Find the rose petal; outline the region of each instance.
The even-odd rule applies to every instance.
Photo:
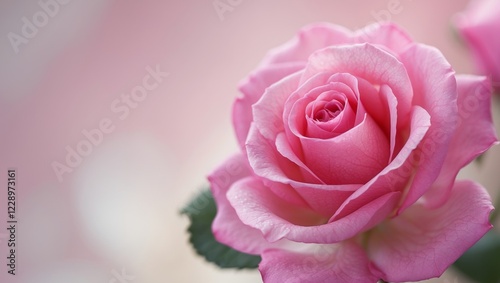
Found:
[[[342,218],[357,210],[372,200],[392,191],[404,192],[413,172],[415,160],[413,156],[417,147],[426,135],[430,126],[430,116],[422,107],[415,106],[410,117],[411,123],[409,137],[405,145],[391,163],[386,167],[374,178],[353,193],[342,205],[330,221],[334,221]]]
[[[329,185],[321,183],[318,178],[313,175],[294,153],[287,142],[283,137],[285,133],[280,133],[277,138],[276,143],[277,149],[267,140],[260,133],[253,125],[250,130],[249,137],[247,144],[247,154],[251,165],[256,175],[261,176],[265,184],[277,195],[283,199],[293,204],[305,207],[310,207],[319,213],[327,217],[331,216],[345,199],[362,185],[358,184],[338,185]]]
[[[376,122],[388,137],[391,137],[391,152],[394,151],[393,135],[395,137],[396,133],[397,117],[397,99],[390,88],[386,85],[378,86],[378,91],[374,86],[364,79],[358,78],[358,87],[360,95],[359,99],[364,109]],[[400,125],[400,128],[402,128],[407,125]]]
[[[421,106],[429,112],[431,119],[431,126],[418,149],[419,153],[419,162],[415,165],[416,172],[406,198],[399,211],[400,213],[420,198],[431,186],[438,176],[446,155],[449,149],[451,138],[456,128],[457,116],[457,95],[455,73],[440,51],[435,48],[419,44],[414,44],[401,55],[401,60],[406,67],[412,83],[414,96],[413,104]]]
[[[294,242],[315,243],[335,243],[345,240],[371,228],[387,217],[396,206],[401,194],[397,192],[390,193],[374,200],[357,211],[337,221],[321,225],[327,221],[324,217],[310,210],[294,206],[278,197],[267,187],[256,178],[249,177],[239,181],[232,186],[227,195],[229,201],[236,211],[243,223],[257,229],[261,230],[267,240],[273,242],[285,238]]]
[[[238,180],[251,175],[248,164],[241,153],[230,158],[215,170],[208,178],[210,182],[212,191],[217,207],[217,213],[212,225],[212,230],[215,237],[218,241],[240,251],[252,254],[259,254],[265,249],[272,247],[282,247],[286,245],[286,240],[279,241],[274,243],[270,243],[264,239],[262,233],[257,229],[244,225],[238,217],[234,209],[227,199],[226,194],[229,188]]]
[[[463,76],[457,76],[459,121],[458,126],[453,136],[445,161],[438,178],[433,185],[433,188],[425,194],[426,199],[430,205],[439,206],[447,200],[456,177],[460,169],[464,167],[480,154],[487,150],[494,144],[498,143],[491,117],[491,87],[488,80],[484,77],[470,76]]]
[[[391,51],[396,54],[400,54],[414,42],[407,33],[395,24],[390,22],[384,22],[382,23],[374,23],[365,27],[365,28],[356,31],[355,36],[354,43],[362,43],[366,42],[378,45]]]
[[[265,66],[255,71],[251,74],[240,84],[239,89],[243,94],[243,96],[236,99],[233,106],[233,112],[232,116],[235,132],[240,145],[243,147],[252,121],[253,121],[252,106],[254,104],[262,97],[266,88],[285,77],[301,69],[306,65],[303,63],[291,63],[282,63],[269,66]]]
[[[340,73],[329,77],[327,82],[324,82],[325,74],[320,73],[312,77],[290,96],[285,105],[284,119],[289,122],[284,125],[287,136],[295,155],[307,165],[307,170],[312,171],[314,176],[320,177],[322,182],[329,184],[360,184],[367,181],[378,173],[389,161],[389,153],[390,148],[385,135],[374,121],[367,116],[363,106],[358,102],[360,94],[358,90],[359,80],[352,75]],[[311,138],[305,135],[304,131],[307,126],[306,119],[306,110],[309,100],[328,96],[328,90],[335,90],[344,94],[351,105],[357,107],[356,116],[361,115],[359,123],[356,119],[357,126],[334,138],[326,139]],[[362,87],[363,91],[369,89],[366,85]],[[357,170],[360,163],[363,170]],[[362,95],[374,95],[369,92]],[[323,154],[329,151],[333,154]]]
[[[295,188],[295,190],[307,203],[313,210],[322,215],[327,219],[331,218],[334,214],[349,196],[351,196],[353,192],[359,189],[360,185],[354,184],[350,184],[340,187],[340,186],[329,189],[322,189],[312,188],[309,186],[304,186]]]
[[[318,225],[328,220],[311,210],[312,209],[295,206],[281,199],[277,196],[260,180],[254,177],[249,177],[238,181],[234,185],[229,191],[227,196],[233,207],[243,215],[246,219],[249,213],[257,208],[258,209],[263,205],[276,217],[302,227]],[[267,220],[263,215],[258,217],[262,221],[266,221],[270,222],[272,220]],[[273,229],[272,225],[265,228],[268,230]],[[267,199],[262,198],[267,196]]]
[[[302,28],[293,39],[279,47],[272,49],[266,56],[261,65],[265,65],[284,62],[306,62],[310,55],[317,50],[329,46],[348,43],[351,41],[352,32],[344,27],[328,23],[315,23]]]
[[[331,138],[343,133],[353,127],[355,122],[355,112],[350,105],[346,99],[342,101],[342,109],[338,110],[339,112],[336,117],[330,120],[326,121],[320,121],[316,120],[312,117],[306,117],[307,127],[306,131],[305,136],[318,138],[322,139],[326,139]]]
[[[364,79],[374,85],[388,85],[392,90],[398,101],[398,125],[407,125],[407,120],[411,109],[413,93],[412,86],[406,70],[407,66],[402,64],[398,59],[391,54],[373,45],[365,43],[366,44],[360,44],[329,47],[318,51],[311,55],[303,75],[301,79],[301,83],[307,80],[318,73],[327,72],[332,74],[341,72],[350,74],[356,77]]]
[[[377,281],[377,278],[371,274],[368,268],[369,261],[363,249],[357,245],[354,241],[346,241],[338,244],[330,245],[315,245],[302,252],[295,252],[275,249],[265,251],[262,255],[262,261],[259,266],[260,271],[264,282],[269,283],[317,283],[340,282],[350,283],[354,282],[359,283],[373,283]]]
[[[267,139],[273,141],[279,132],[284,132],[283,113],[285,107],[285,103],[289,96],[297,90],[299,81],[301,76],[301,72],[297,72],[287,77],[267,88],[263,96],[253,107],[254,122],[260,133]]]
[[[302,174],[302,178],[301,178],[304,182],[317,184],[324,183],[315,173],[311,171],[295,153],[290,146],[286,137],[285,133],[281,132],[283,133],[279,133],[276,139],[276,149],[281,155],[289,160],[299,167]]]
[[[364,108],[357,102],[359,95],[357,88],[357,78],[356,78],[349,74],[340,73],[332,75],[326,72],[324,73],[318,73],[302,84],[299,87],[295,92],[291,93],[287,99],[283,101],[284,105],[283,119],[282,122],[284,123],[283,127],[290,144],[295,153],[302,159],[302,149],[299,136],[303,136],[302,132],[300,128],[307,126],[302,112],[299,116],[296,111],[292,112],[299,101],[306,96],[314,97],[320,94],[321,90],[334,89],[341,90],[347,96],[349,101],[357,105],[356,119],[354,123],[356,125],[360,123],[364,118],[365,114]],[[262,119],[258,119],[260,123],[256,123],[259,128],[266,127]],[[255,105],[256,111],[259,107],[259,105]],[[272,95],[271,91],[268,95]]]
[[[289,123],[284,127],[296,136],[314,137],[323,138],[330,138],[339,135],[362,122],[366,113],[363,106],[359,102],[360,93],[358,89],[358,79],[350,74],[338,73],[329,77],[325,84],[320,84],[327,74],[317,75],[310,79],[306,84],[302,85],[298,91],[292,94],[286,102],[283,118]],[[336,119],[344,118],[340,121],[332,121],[319,123],[316,121],[312,121],[312,114],[310,113],[316,104],[321,104],[327,97],[331,101],[335,97],[339,100],[344,100],[344,108]],[[312,81],[316,83],[309,91],[305,91],[310,87]]]
[[[328,139],[321,139],[300,137],[305,164],[324,182],[328,184],[361,184],[365,183],[378,174],[389,162],[389,154],[390,146],[387,138],[371,117],[367,115],[362,123],[350,130],[334,138]]]
[[[307,168],[300,168],[303,164],[287,142],[283,140],[283,132],[277,135],[275,142],[278,149],[270,141],[264,137],[254,124],[250,129],[249,135],[246,146],[248,160],[255,174],[265,179],[285,184],[296,184],[309,185],[312,187],[324,187],[318,179],[317,182],[318,186],[311,182],[315,179],[311,178],[305,177],[302,170],[307,171]],[[308,172],[313,176],[313,172]],[[304,182],[305,179],[309,182]]]
[[[254,126],[268,143],[275,143],[278,134],[282,132],[290,132],[287,121],[286,125],[283,120],[289,115],[289,107],[285,108],[289,103],[285,103],[288,101],[294,101],[303,96],[314,87],[325,84],[329,78],[329,74],[319,74],[311,78],[310,80],[299,87],[298,82],[302,73],[295,73],[276,83],[267,89],[262,97],[257,103],[253,105],[254,122]],[[298,157],[302,159],[300,142],[296,136],[288,135],[290,146]],[[253,164],[252,157],[249,155],[250,163]],[[256,145],[255,141],[247,140]]]
[[[430,209],[419,203],[415,204],[397,217],[385,223],[371,232],[368,241],[368,253],[373,263],[372,271],[386,281],[394,282],[417,281],[439,276],[470,247],[476,242],[492,227],[489,222],[489,214],[493,208],[489,195],[480,185],[470,181],[461,181],[456,183],[448,200],[442,207],[435,209]]]
[[[289,121],[295,118],[297,123],[306,122],[302,131],[304,136],[325,139],[337,136],[353,127],[355,123],[356,112],[352,107],[348,97],[344,94],[334,89],[327,89],[317,97],[305,97],[296,102],[291,114]],[[336,109],[336,113],[331,111]],[[355,101],[355,106],[358,104]]]

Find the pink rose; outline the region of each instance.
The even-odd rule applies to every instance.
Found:
[[[457,17],[456,24],[460,32],[468,44],[472,52],[478,70],[483,74],[491,76],[497,89],[500,90],[500,1],[496,0],[472,0],[465,11]]]
[[[242,150],[215,170],[208,178],[219,210],[212,226],[216,239],[242,252],[261,255],[262,261],[259,266],[264,282],[375,282],[379,279],[394,282],[421,280],[438,276],[491,228],[488,218],[493,207],[485,189],[472,181],[455,181],[458,171],[497,141],[490,116],[490,87],[487,78],[474,76],[457,76],[442,54],[436,48],[413,42],[403,30],[392,24],[372,25],[355,33],[332,24],[317,24],[304,27],[293,40],[271,51],[257,69],[241,85],[242,97],[236,100],[233,113],[234,126]]]

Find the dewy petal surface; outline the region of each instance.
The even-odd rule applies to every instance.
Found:
[[[471,181],[460,181],[455,184],[449,199],[443,206],[432,210],[421,203],[416,203],[399,216],[389,220],[371,232],[367,244],[369,256],[373,263],[372,271],[386,281],[395,282],[418,281],[440,276],[443,272],[469,248],[481,238],[492,227],[489,221],[489,214],[493,208],[489,195],[483,187]]]

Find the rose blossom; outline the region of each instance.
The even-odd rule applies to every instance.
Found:
[[[461,34],[466,41],[470,48],[477,68],[482,74],[491,75],[497,89],[500,90],[500,0],[472,0],[465,11],[456,18],[456,24]]]
[[[218,209],[212,228],[217,240],[242,252],[261,255],[262,261],[259,266],[264,282],[376,282],[380,279],[393,282],[421,280],[438,276],[491,228],[488,218],[492,207],[490,198],[483,187],[471,181],[455,181],[458,171],[496,142],[490,111],[490,87],[487,78],[474,76],[457,76],[442,54],[436,48],[413,42],[406,33],[393,24],[375,24],[355,33],[332,24],[316,24],[304,27],[293,40],[271,51],[259,66],[241,85],[242,97],[236,100],[233,111],[233,122],[242,151],[230,158],[208,177]]]

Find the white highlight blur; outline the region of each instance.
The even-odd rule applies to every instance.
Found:
[[[89,246],[96,252],[107,258],[125,266],[136,266],[157,248],[163,245],[163,241],[167,238],[166,207],[165,203],[170,183],[170,165],[161,144],[143,135],[135,136],[122,136],[118,138],[110,138],[94,151],[76,172],[75,195],[75,201],[81,220],[82,233]]]

